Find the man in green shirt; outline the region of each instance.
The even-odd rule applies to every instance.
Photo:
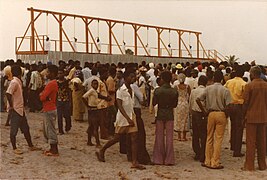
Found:
[[[153,102],[153,106],[158,105],[158,110],[156,120],[156,135],[153,154],[153,161],[155,164],[166,165],[174,165],[175,161],[174,154],[173,142],[174,120],[173,107],[174,109],[177,105],[178,101],[178,93],[175,89],[170,86],[170,81],[171,83],[172,76],[171,72],[167,71],[165,71],[161,73],[160,77],[163,85],[155,90],[154,95]],[[164,132],[166,129],[166,143],[164,141]]]

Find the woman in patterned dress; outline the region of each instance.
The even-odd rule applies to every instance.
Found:
[[[189,85],[184,84],[186,76],[184,74],[180,73],[178,76],[178,79],[180,83],[179,85],[175,86],[178,92],[178,104],[174,112],[174,120],[175,118],[174,125],[174,130],[178,132],[178,140],[181,141],[187,141],[186,134],[188,131],[188,127],[189,109],[189,98],[191,90],[189,86]],[[181,135],[182,133],[183,137],[181,139]]]

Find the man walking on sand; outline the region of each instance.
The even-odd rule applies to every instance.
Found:
[[[14,153],[17,154],[23,154],[23,152],[16,147],[16,136],[19,128],[20,128],[28,144],[30,150],[32,151],[36,150],[40,150],[40,149],[33,146],[29,129],[29,126],[25,115],[24,102],[23,100],[22,85],[21,77],[22,73],[21,67],[17,65],[12,65],[11,70],[13,77],[7,90],[6,93],[8,104],[8,111],[10,118],[10,126],[11,124],[10,133],[10,138]]]
[[[106,150],[110,147],[118,142],[119,142],[120,136],[123,134],[129,134],[131,140],[132,154],[132,166],[131,168],[142,170],[146,168],[142,166],[138,163],[137,158],[137,130],[138,132],[136,120],[134,112],[134,93],[130,85],[134,82],[136,76],[134,72],[135,71],[131,71],[127,70],[129,71],[125,71],[124,76],[125,83],[117,90],[116,95],[118,108],[119,110],[116,117],[115,128],[115,133],[114,138],[110,140],[101,148],[99,152],[96,152],[97,157],[99,161],[105,162],[105,158],[104,155]]]
[[[58,73],[58,69],[56,65],[52,65],[48,66],[48,73],[47,77],[50,81],[48,83],[45,87],[43,91],[40,95],[40,100],[42,101],[43,105],[43,109],[45,116],[45,118],[43,122],[43,130],[45,139],[47,140],[50,145],[50,150],[43,152],[47,156],[57,156],[59,155],[58,150],[58,141],[56,129],[55,127],[56,123],[56,118],[57,114],[56,107],[56,99],[58,90],[58,86],[56,78]]]

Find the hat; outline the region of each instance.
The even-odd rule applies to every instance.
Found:
[[[181,64],[177,64],[176,67],[178,69],[183,69],[182,65]]]
[[[149,63],[149,67],[152,68],[154,68],[154,63],[150,62],[152,63]]]
[[[10,65],[6,66],[3,70],[3,71],[5,75],[5,77],[6,75],[8,80],[12,80],[13,76],[11,70],[11,66]]]
[[[143,66],[139,68],[139,71],[142,72],[146,72],[148,70]]]

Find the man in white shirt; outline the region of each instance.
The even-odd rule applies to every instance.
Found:
[[[158,70],[156,69],[155,68],[154,73],[152,76],[150,76],[149,80],[148,78],[148,83],[150,87],[150,96],[149,111],[151,113],[153,113],[153,107],[152,102],[154,95],[154,91],[157,86],[157,82],[156,82],[158,75]]]
[[[98,71],[97,68],[92,68],[91,74],[93,75],[87,79],[84,80],[83,86],[85,87],[86,91],[90,90],[91,88],[91,84],[94,79],[98,80],[99,82],[100,80],[100,79],[97,75]]]
[[[191,89],[191,90],[197,88],[198,84],[198,70],[194,69],[191,71],[191,77],[187,78],[186,79],[185,84],[189,85]]]
[[[48,36],[47,36],[44,46],[44,50],[46,51],[50,51],[50,40]]]
[[[110,140],[101,148],[99,152],[96,152],[97,157],[99,161],[104,162],[105,162],[105,158],[104,155],[106,150],[110,147],[119,142],[120,136],[123,134],[129,134],[131,139],[132,155],[132,167],[130,168],[136,168],[134,169],[142,170],[146,168],[142,166],[138,163],[137,158],[137,132],[138,132],[135,115],[134,112],[134,94],[133,90],[130,85],[135,81],[135,75],[134,71],[129,71],[129,70],[124,73],[124,76],[125,84],[117,90],[116,94],[117,100],[118,109],[119,109],[116,117],[115,128],[115,133],[114,137]]]
[[[90,65],[89,62],[85,62],[84,68],[82,70],[83,75],[84,79],[84,81],[92,76],[91,72],[91,68],[90,70],[89,65]]]

